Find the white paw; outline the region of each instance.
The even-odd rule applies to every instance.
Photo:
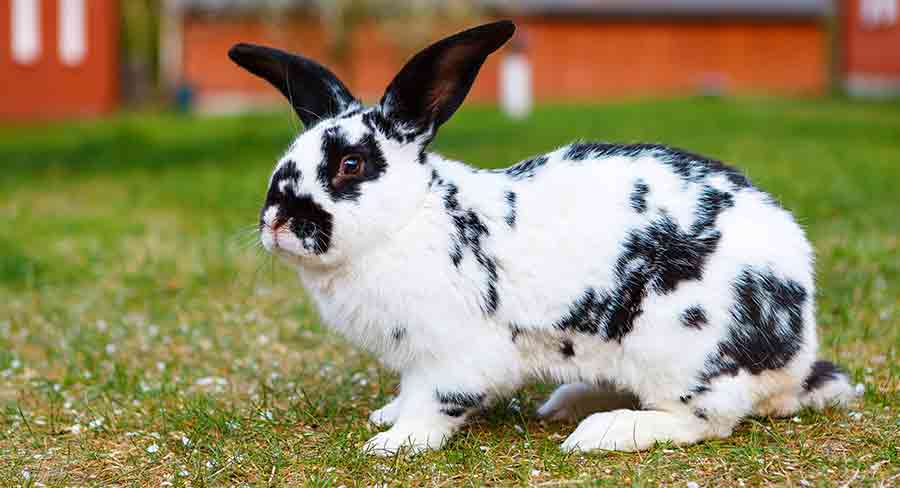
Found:
[[[422,428],[407,428],[399,426],[395,426],[390,429],[378,434],[367,441],[363,447],[364,453],[380,456],[391,456],[402,450],[410,454],[416,454],[429,449],[439,449],[450,435],[444,431]]]
[[[380,427],[387,427],[393,425],[397,420],[399,413],[399,399],[395,398],[383,407],[372,412],[369,417],[369,422],[375,426]]]
[[[563,384],[557,388],[543,405],[537,411],[537,415],[541,418],[553,421],[574,421],[596,412],[621,408],[633,408],[637,402],[633,396],[611,390],[603,386],[594,386],[581,383]]]
[[[556,389],[537,411],[537,415],[541,418],[554,421],[569,421],[578,419],[578,405],[593,393],[591,387],[582,383],[563,384]]]
[[[563,443],[561,449],[567,452],[575,451],[588,452],[593,450],[632,451],[648,448],[641,441],[636,430],[636,412],[628,410],[617,410],[610,412],[596,413],[583,420],[576,429]]]

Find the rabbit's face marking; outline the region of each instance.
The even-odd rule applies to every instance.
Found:
[[[340,264],[353,255],[365,252],[403,227],[420,207],[427,193],[428,168],[415,163],[420,146],[392,141],[364,121],[365,116],[377,109],[354,106],[348,112],[320,122],[298,136],[274,171],[262,211],[261,227],[263,244],[268,249],[288,256],[295,265],[309,262],[295,259],[316,257],[320,264]]]

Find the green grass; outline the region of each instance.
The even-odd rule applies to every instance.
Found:
[[[443,154],[484,166],[501,166],[579,138],[670,143],[732,162],[798,214],[816,247],[822,355],[844,364],[867,389],[863,399],[848,412],[801,413],[796,419],[750,419],[731,438],[683,448],[663,445],[642,453],[580,456],[560,454],[557,446],[575,425],[541,423],[532,414],[551,386],[538,384],[519,393],[513,406],[501,404],[454,438],[446,449],[414,458],[372,459],[358,453],[363,442],[372,435],[365,418],[393,392],[397,378],[320,327],[293,274],[256,250],[252,231],[271,166],[290,141],[296,126],[287,113],[203,119],[161,115],[126,115],[107,121],[0,130],[0,486],[161,486],[375,485],[591,484],[648,486],[723,485],[897,485],[900,472],[900,368],[898,364],[900,288],[900,195],[900,105],[817,100],[799,101],[748,99],[647,101],[586,107],[564,106],[540,108],[528,122],[509,122],[490,108],[467,108],[444,128],[435,145]]]

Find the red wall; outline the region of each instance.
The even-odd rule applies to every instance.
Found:
[[[843,26],[843,68],[847,74],[856,74],[873,75],[891,78],[900,79],[900,21],[890,26],[865,26],[860,16],[860,0],[845,0],[842,5]]]
[[[518,20],[520,35],[526,35],[534,71],[535,96],[542,100],[586,99],[621,96],[694,93],[708,79],[722,79],[728,90],[741,93],[814,94],[825,92],[828,82],[827,33],[816,19],[802,20],[720,19],[712,21],[677,19],[590,19],[584,20],[532,17]],[[225,54],[235,42],[256,42],[298,52],[334,67],[328,60],[322,29],[314,20],[296,18],[267,25],[251,18],[235,19],[188,16],[184,26],[184,75],[198,87],[200,97],[227,94],[273,97],[276,93],[263,82],[253,78],[232,65]],[[360,98],[370,100],[376,99],[411,52],[399,48],[377,29],[369,25],[357,32],[352,55],[353,74],[339,68],[333,68]],[[488,59],[469,97],[478,100],[494,100],[497,96],[497,66],[499,57],[495,55]]]
[[[41,55],[33,64],[20,65],[12,59],[11,46],[11,1],[3,0],[0,6],[0,85],[0,119],[39,119],[95,115],[105,113],[115,109],[118,103],[119,63],[118,38],[118,13],[116,0],[87,0],[87,56],[80,65],[72,67],[64,65],[57,54],[58,16],[56,0],[42,0],[40,5],[41,23]]]

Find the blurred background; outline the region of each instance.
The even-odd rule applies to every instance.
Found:
[[[900,407],[900,198],[900,0],[0,0],[0,486],[330,486],[567,484],[717,486],[893,486],[897,477],[897,412]],[[273,88],[232,64],[226,50],[236,42],[262,43],[303,54],[331,67],[362,100],[374,103],[408,56],[445,35],[496,18],[513,18],[520,27],[512,41],[487,60],[464,107],[440,130],[433,149],[480,167],[503,167],[577,140],[666,143],[733,164],[795,214],[815,246],[821,356],[845,366],[867,391],[852,412],[803,413],[792,420],[758,419],[742,424],[731,439],[651,453],[585,459],[561,455],[556,445],[574,426],[537,422],[531,413],[550,385],[532,386],[470,427],[443,453],[379,464],[359,454],[359,446],[372,434],[365,417],[392,396],[398,379],[370,358],[322,329],[294,274],[260,249],[255,227],[273,165],[302,127],[287,103]]]
[[[641,96],[763,94],[787,96],[845,93],[865,98],[900,95],[900,29],[898,0],[313,0],[4,0],[0,9],[0,71],[5,89],[0,94],[0,118],[11,121],[106,115],[125,108],[171,107],[202,112],[228,112],[274,103],[276,94],[262,82],[236,71],[226,56],[227,48],[240,41],[268,44],[299,52],[332,67],[361,99],[375,101],[396,69],[416,49],[448,33],[490,18],[513,18],[519,26],[516,42],[489,60],[470,96],[473,101],[496,102],[508,97],[544,102],[579,101]],[[512,57],[519,59],[508,67],[502,60]]]

